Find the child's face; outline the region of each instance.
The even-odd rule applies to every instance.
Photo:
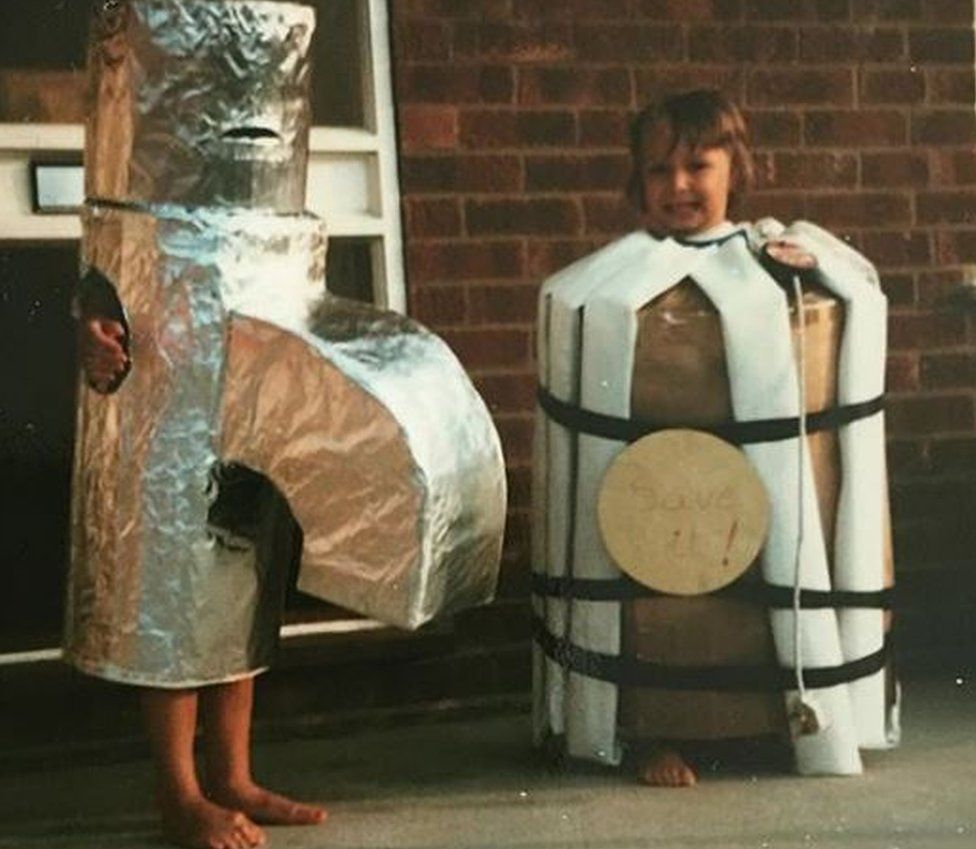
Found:
[[[660,125],[649,132],[645,142],[641,172],[646,226],[652,232],[664,235],[688,235],[703,232],[725,221],[732,178],[731,158],[729,152],[722,147],[690,148],[686,142],[681,142],[671,150],[672,140],[670,129]]]

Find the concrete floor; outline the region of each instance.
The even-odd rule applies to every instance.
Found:
[[[618,772],[584,768],[545,770],[530,748],[528,718],[513,710],[473,719],[433,722],[329,735],[298,729],[256,746],[256,767],[263,781],[306,798],[326,801],[332,816],[321,827],[270,829],[269,845],[278,849],[609,849],[699,847],[714,849],[807,849],[811,847],[855,847],[859,849],[966,849],[976,846],[976,680],[959,670],[905,682],[903,746],[891,752],[867,754],[867,773],[861,778],[807,779],[771,773],[723,772],[710,775],[694,790],[654,790],[638,786]],[[88,758],[57,768],[31,763],[0,769],[0,847],[34,849],[145,849],[163,847],[152,813],[147,761],[141,759],[102,764]]]

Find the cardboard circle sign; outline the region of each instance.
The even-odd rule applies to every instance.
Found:
[[[727,585],[741,575],[755,559],[765,539],[769,520],[769,506],[765,488],[743,452],[712,435],[688,429],[671,429],[645,436],[621,452],[610,466],[602,482],[597,505],[599,525],[606,549],[619,567],[638,582],[668,594],[691,595],[707,593]]]

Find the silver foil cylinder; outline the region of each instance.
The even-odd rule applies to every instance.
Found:
[[[260,0],[106,0],[97,4],[88,59],[92,102],[86,137],[86,194],[91,198],[120,202],[244,206],[298,214],[304,207],[310,110],[308,95],[310,68],[308,55],[315,10],[301,4]]]
[[[91,204],[85,214],[84,260],[114,282],[129,328],[133,367],[117,394],[105,396],[83,388],[79,416],[66,653],[79,668],[116,680],[163,686],[185,686],[239,676],[268,662],[261,652],[278,620],[261,609],[261,579],[252,550],[221,547],[207,525],[211,472],[217,463],[236,462],[266,476],[284,497],[305,534],[299,588],[397,626],[413,628],[438,614],[491,600],[497,579],[505,514],[505,474],[499,441],[487,410],[445,343],[405,317],[323,295],[326,238],[321,222],[309,216],[268,215],[256,211],[159,207],[146,211]]]
[[[65,640],[66,656],[81,669],[114,680],[158,686],[188,686],[239,677],[269,663],[280,611],[264,609],[262,582],[253,548],[220,546],[207,524],[213,493],[211,473],[217,463],[227,347],[233,308],[261,298],[266,314],[287,319],[305,313],[321,297],[326,241],[321,222],[311,217],[266,215],[243,211],[156,209],[157,214],[90,205],[84,212],[83,259],[114,283],[128,323],[133,368],[117,393],[107,396],[82,388],[77,429],[72,524],[72,561]]]

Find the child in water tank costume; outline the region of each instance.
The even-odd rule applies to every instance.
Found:
[[[733,224],[726,218],[730,204],[753,180],[744,121],[736,106],[716,91],[701,90],[668,97],[644,109],[633,124],[631,198],[644,215],[647,230],[626,236],[554,275],[542,286],[539,311],[539,390],[534,481],[533,598],[536,626],[534,705],[536,740],[556,752],[613,765],[633,756],[641,780],[657,786],[690,786],[698,779],[691,755],[699,741],[777,736],[792,739],[792,754],[800,774],[859,774],[860,749],[892,747],[898,740],[898,690],[890,666],[887,611],[893,579],[881,404],[884,377],[886,304],[872,265],[840,240],[808,222]],[[766,490],[770,506],[769,531],[757,562],[729,587],[706,595],[674,596],[654,591],[621,574],[597,526],[597,501],[606,471],[628,444],[654,431],[678,427],[705,430],[741,447]]]

